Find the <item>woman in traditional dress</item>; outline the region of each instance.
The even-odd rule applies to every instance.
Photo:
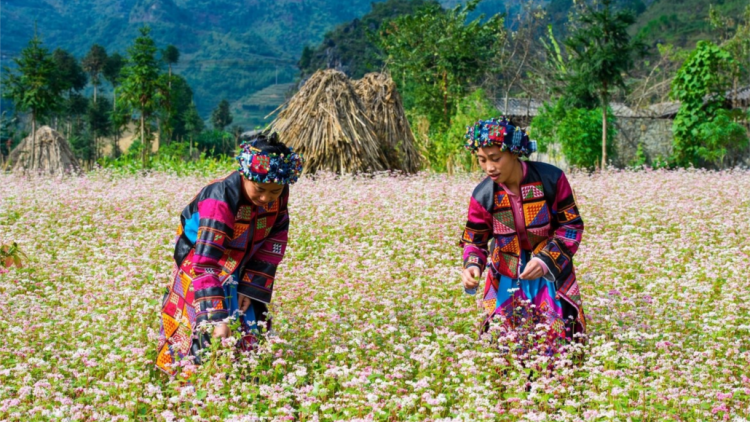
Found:
[[[502,118],[478,122],[467,129],[465,147],[476,155],[482,169],[487,176],[474,190],[469,204],[468,219],[462,238],[463,260],[462,280],[467,293],[478,287],[480,274],[488,267],[482,302],[487,315],[486,324],[497,316],[506,327],[516,328],[525,321],[548,323],[547,341],[549,346],[563,343],[585,330],[585,319],[573,264],[573,256],[579,247],[584,227],[572,190],[564,173],[550,164],[523,160],[536,150],[536,142],[530,141],[527,134]]]
[[[258,134],[244,141],[237,157],[239,170],[204,187],[182,212],[174,253],[175,271],[161,310],[162,325],[158,344],[157,367],[170,374],[176,373],[175,363],[190,356],[196,364],[200,363],[200,351],[207,347],[211,337],[226,338],[230,333],[228,322],[239,318],[241,337],[238,346],[247,349],[252,347],[257,331],[256,322],[265,322],[267,305],[271,301],[276,270],[285,253],[289,223],[287,204],[290,184],[296,182],[302,170],[302,158],[280,142],[275,134]],[[209,326],[208,332],[197,328],[205,323]]]

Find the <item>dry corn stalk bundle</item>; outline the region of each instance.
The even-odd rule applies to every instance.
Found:
[[[79,163],[67,141],[60,133],[48,126],[42,126],[36,130],[36,142],[32,142],[32,135],[27,136],[11,153],[7,165],[11,165],[14,172],[28,173],[26,172],[60,175],[72,173],[77,173],[80,169]]]
[[[285,107],[271,124],[271,129],[277,132],[284,143],[302,155],[305,160],[305,172],[313,173],[319,170],[326,170],[338,173],[354,173],[387,170],[387,162],[375,136],[373,127],[353,87],[344,73],[333,70],[325,70],[314,73],[295,96],[289,100]]]
[[[364,106],[369,118],[373,123],[378,140],[388,160],[388,168],[402,170],[411,173],[418,171],[422,162],[422,158],[417,149],[414,136],[404,111],[402,100],[396,88],[395,82],[386,73],[369,73],[361,79],[354,82],[354,87]]]

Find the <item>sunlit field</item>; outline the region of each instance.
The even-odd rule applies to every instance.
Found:
[[[274,330],[263,338],[259,351],[243,357],[230,345],[216,344],[212,359],[188,381],[169,378],[154,368],[161,298],[172,270],[172,245],[181,210],[210,178],[165,175],[117,176],[101,171],[79,178],[53,179],[0,176],[0,243],[17,242],[30,259],[23,268],[0,269],[0,420],[18,421],[165,420],[205,421],[304,420],[551,420],[568,421],[601,420],[641,421],[748,420],[750,403],[750,172],[616,172],[570,175],[586,227],[581,248],[575,258],[588,322],[588,338],[563,355],[551,358],[533,353],[524,361],[513,353],[503,354],[505,337],[494,341],[479,338],[480,306],[459,284],[461,234],[470,195],[480,176],[441,176],[336,178],[329,176],[303,179],[292,187],[290,245],[278,276],[272,308]]]

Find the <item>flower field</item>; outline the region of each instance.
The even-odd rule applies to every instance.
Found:
[[[274,331],[263,340],[259,352],[243,357],[231,347],[216,344],[212,359],[199,369],[189,384],[154,370],[161,295],[171,273],[172,244],[181,209],[210,178],[194,176],[117,176],[101,170],[85,177],[56,180],[0,176],[0,244],[15,241],[30,258],[24,268],[0,269],[0,421],[167,420],[205,421],[312,420],[560,420],[682,421],[749,420],[750,407],[750,172],[650,171],[569,175],[587,228],[576,261],[588,324],[588,340],[537,374],[512,354],[501,354],[502,345],[478,338],[481,306],[459,286],[460,238],[469,197],[479,176],[442,176],[335,178],[328,176],[304,179],[292,187],[290,245],[278,275],[273,306]],[[539,354],[531,356],[533,369],[548,366],[551,359]]]

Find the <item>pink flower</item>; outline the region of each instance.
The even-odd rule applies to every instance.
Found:
[[[717,399],[720,400],[724,401],[725,400],[730,399],[732,398],[734,393],[723,393],[719,392],[718,394],[717,392]]]

